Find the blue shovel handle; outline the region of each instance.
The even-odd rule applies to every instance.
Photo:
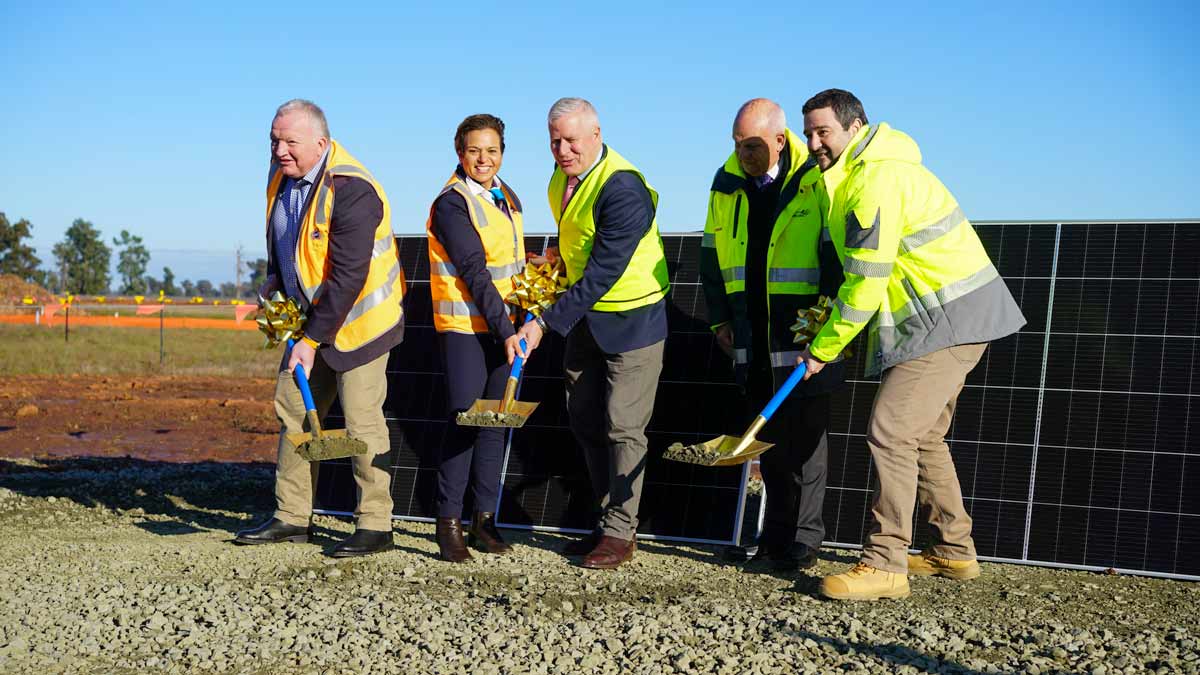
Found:
[[[315,411],[315,405],[304,368],[301,364],[297,363],[293,373],[304,402],[306,411]],[[289,354],[296,341],[289,338],[287,342],[288,352]]]
[[[525,358],[519,353],[514,356],[514,360],[510,372],[510,379],[519,379],[523,368]],[[532,321],[534,316],[532,312],[528,312],[525,317],[524,323]],[[523,338],[519,344],[522,351],[527,350],[527,343]]]
[[[797,365],[788,378],[767,404],[759,416],[768,421],[795,387],[803,378],[806,372],[806,367],[803,362]]]
[[[515,379],[519,380],[521,375],[525,359],[518,352],[514,357],[514,359],[510,373],[510,379]],[[519,343],[522,350],[526,350],[527,344],[523,338]]]

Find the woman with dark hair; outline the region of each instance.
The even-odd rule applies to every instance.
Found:
[[[516,351],[519,340],[515,332],[516,309],[504,303],[512,288],[511,277],[523,269],[525,259],[521,203],[510,187],[498,178],[504,151],[504,123],[490,114],[469,115],[458,127],[453,141],[459,164],[433,203],[427,225],[433,315],[446,373],[449,423],[438,467],[436,538],[441,558],[455,563],[471,560],[461,523],[466,489],[469,482],[474,503],[469,534],[473,544],[486,553],[508,553],[510,549],[495,527],[494,513],[498,500],[506,429],[458,426],[454,419],[477,399],[501,399],[507,379],[509,350]]]

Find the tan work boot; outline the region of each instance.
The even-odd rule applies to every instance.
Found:
[[[849,572],[824,577],[821,583],[820,590],[825,597],[840,600],[874,600],[882,598],[898,599],[908,597],[910,593],[907,575],[883,571],[859,561]]]
[[[918,576],[929,576],[936,575],[951,579],[963,581],[976,578],[982,574],[977,560],[961,561],[938,557],[927,551],[923,551],[918,555],[908,554],[908,574]]]

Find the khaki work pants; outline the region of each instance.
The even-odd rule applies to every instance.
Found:
[[[390,489],[391,475],[387,465],[387,454],[391,444],[382,408],[386,395],[387,386],[385,373],[388,357],[386,353],[362,366],[339,373],[328,367],[318,353],[309,382],[319,417],[323,420],[336,394],[341,403],[349,436],[364,441],[368,447],[368,454],[352,458],[353,474],[357,490],[356,529],[390,531],[393,502]],[[285,435],[308,430],[303,399],[292,375],[286,368],[286,353],[278,375],[275,392],[275,409],[281,425],[278,453],[275,491],[277,506],[275,517],[288,524],[302,527],[309,525],[319,463],[302,459]]]
[[[972,522],[964,507],[960,485],[945,437],[951,423],[957,398],[968,374],[982,357],[987,344],[967,344],[946,348],[897,365],[885,371],[875,398],[867,433],[867,440],[875,468],[872,512],[873,522],[864,546],[862,561],[875,568],[895,573],[907,573],[907,554],[912,542],[912,527],[915,502],[926,513],[934,541],[931,549],[934,555],[953,560],[973,560],[977,556],[971,534]]]

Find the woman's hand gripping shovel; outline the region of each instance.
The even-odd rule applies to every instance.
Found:
[[[525,358],[518,353],[514,358],[502,400],[479,399],[475,401],[470,408],[457,414],[456,421],[458,425],[463,426],[520,428],[538,406],[537,402],[515,401]],[[527,345],[523,338],[520,343],[521,350],[525,352]],[[529,321],[533,320],[533,314],[529,312],[524,320]]]
[[[741,437],[724,435],[703,443],[684,446],[678,443],[671,445],[664,454],[665,458],[677,461],[708,466],[725,466],[741,464],[758,456],[773,446],[773,444],[756,440],[755,436],[764,426],[799,382],[803,379],[806,369],[805,364],[798,364],[783,385],[775,394]]]
[[[309,461],[316,461],[365,455],[369,449],[364,441],[348,437],[346,429],[323,430],[315,406],[304,367],[297,362],[293,372],[294,377],[303,399],[306,411],[306,417],[310,431],[287,434],[287,438],[296,448],[297,454]],[[295,344],[294,339],[288,339],[287,344],[289,351]]]

